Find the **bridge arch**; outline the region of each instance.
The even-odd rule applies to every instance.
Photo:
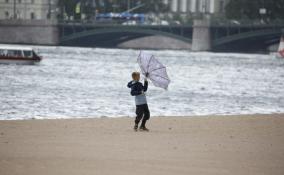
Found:
[[[192,40],[183,36],[169,32],[163,31],[156,29],[148,29],[136,27],[123,27],[119,26],[121,27],[99,28],[95,28],[90,30],[86,30],[79,32],[75,32],[69,35],[63,36],[60,39],[60,44],[66,44],[73,41],[79,40],[83,38],[90,37],[94,37],[103,35],[108,36],[113,35],[114,38],[116,34],[120,34],[119,37],[121,37],[126,36],[124,37],[127,38],[122,41],[127,41],[136,38],[140,38],[140,37],[157,35],[158,36],[163,36],[171,38],[185,42],[191,44]],[[125,37],[127,36],[131,35],[131,34],[136,36],[135,37]]]
[[[267,30],[262,30],[246,32],[232,35],[220,38],[213,41],[213,45],[214,47],[218,47],[218,46],[230,43],[241,41],[247,41],[252,39],[259,40],[265,40],[269,37],[270,38],[280,38],[281,34],[281,30],[269,29],[265,29]]]

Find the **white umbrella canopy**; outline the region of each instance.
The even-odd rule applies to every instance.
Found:
[[[154,55],[147,54],[141,51],[138,57],[137,61],[141,70],[142,74],[146,77],[150,79],[153,84],[157,87],[163,88],[163,89],[167,90],[170,80],[167,74],[166,67],[155,58]]]

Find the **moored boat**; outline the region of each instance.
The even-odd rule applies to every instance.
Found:
[[[24,47],[5,45],[0,45],[0,64],[34,64],[39,62],[43,59],[41,57],[37,55],[33,49],[29,47]]]

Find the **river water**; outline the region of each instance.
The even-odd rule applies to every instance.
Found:
[[[131,79],[131,71],[140,70],[136,62],[139,51],[133,50],[57,47],[42,47],[34,46],[43,57],[43,61],[38,65],[0,65],[0,120],[12,119],[49,118],[114,117],[128,116],[133,117],[135,108],[133,97],[129,95],[130,90],[125,86]],[[270,55],[214,53],[193,53],[185,51],[153,51],[149,50],[145,52],[154,54],[159,60],[167,66],[169,75],[172,81],[167,91],[154,87],[151,82],[147,94],[148,102],[152,116],[194,116],[218,114],[224,115],[239,114],[255,114],[284,113],[284,60],[278,59]]]

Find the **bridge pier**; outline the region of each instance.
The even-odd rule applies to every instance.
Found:
[[[195,20],[194,21],[193,29],[192,44],[192,51],[210,51],[211,49],[211,43],[210,26],[210,20],[208,19],[197,19]]]

